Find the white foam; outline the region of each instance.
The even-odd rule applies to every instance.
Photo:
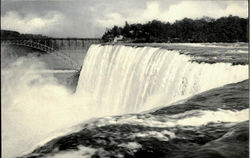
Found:
[[[136,142],[129,142],[127,143],[123,143],[118,145],[118,146],[127,148],[133,150],[134,152],[143,147],[138,143]]]
[[[205,125],[209,123],[228,122],[240,122],[249,120],[249,116],[248,118],[249,113],[249,109],[243,109],[245,110],[237,111],[226,110],[212,111],[200,111],[200,114],[196,116],[184,118],[177,121],[177,124],[184,126],[198,126]]]
[[[79,146],[78,149],[79,150],[74,150],[70,151],[60,152],[56,154],[52,155],[46,156],[46,158],[90,158],[96,153],[97,149],[92,148],[83,146]]]
[[[145,138],[151,137],[156,138],[162,141],[169,141],[169,139],[171,139],[176,138],[175,134],[169,131],[165,130],[164,130],[160,132],[156,131],[149,131],[138,133],[136,133],[129,137],[135,138],[136,137],[147,137]]]
[[[162,116],[147,115],[143,116],[143,114],[139,117],[136,115],[131,115],[121,116],[120,118],[106,117],[101,119],[97,122],[94,124],[97,126],[104,126],[114,124],[120,124],[139,125],[151,127],[158,127],[162,128],[166,127],[187,126],[198,126],[205,125],[209,123],[213,123],[228,122],[235,123],[244,121],[249,120],[248,113],[249,115],[249,109],[245,109],[240,111],[222,110],[221,109],[217,111],[201,110],[194,110],[185,112],[180,114],[172,115],[160,115]],[[93,126],[91,124],[91,122],[89,126]]]

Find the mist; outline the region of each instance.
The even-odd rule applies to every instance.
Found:
[[[53,135],[58,136],[58,132],[66,132],[62,129],[74,130],[74,128],[68,129],[70,127],[82,122],[88,118],[104,116],[107,115],[101,111],[96,111],[95,102],[88,94],[80,93],[82,94],[72,94],[72,92],[63,85],[59,84],[57,79],[53,75],[53,73],[43,73],[47,68],[45,63],[41,62],[37,57],[31,56],[25,56],[27,57],[15,58],[9,58],[2,59],[10,62],[2,68],[2,72],[1,76],[2,80],[1,84],[2,100],[2,128],[3,157],[7,158],[10,157],[14,157],[29,152],[40,142],[45,140]],[[1,52],[4,54],[7,52]]]

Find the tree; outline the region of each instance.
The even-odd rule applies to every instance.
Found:
[[[107,39],[109,40],[119,35],[122,35],[128,39],[132,40],[135,42],[238,42],[236,41],[244,42],[248,42],[248,19],[241,18],[231,15],[227,17],[222,17],[216,20],[212,18],[208,17],[203,17],[200,19],[195,19],[185,18],[181,20],[176,21],[172,24],[162,22],[158,20],[153,20],[148,22],[144,24],[131,24],[129,25],[126,21],[124,27],[115,26],[111,29],[106,30],[103,36],[103,39]]]

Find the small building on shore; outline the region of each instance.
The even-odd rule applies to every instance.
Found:
[[[117,36],[116,36],[113,41],[115,43],[120,42],[118,41],[123,41],[123,38],[125,38],[121,35]]]

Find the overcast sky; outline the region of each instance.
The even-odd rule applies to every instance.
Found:
[[[57,37],[101,37],[105,30],[115,25],[123,26],[127,20],[130,23],[145,23],[154,19],[156,19],[167,22],[173,22],[176,20],[180,20],[186,17],[194,19],[206,16],[217,18],[223,16],[234,15],[246,18],[248,15],[248,0],[210,0],[212,1],[204,0],[154,0],[1,0],[1,28],[5,29],[18,31],[22,33],[34,33]]]

